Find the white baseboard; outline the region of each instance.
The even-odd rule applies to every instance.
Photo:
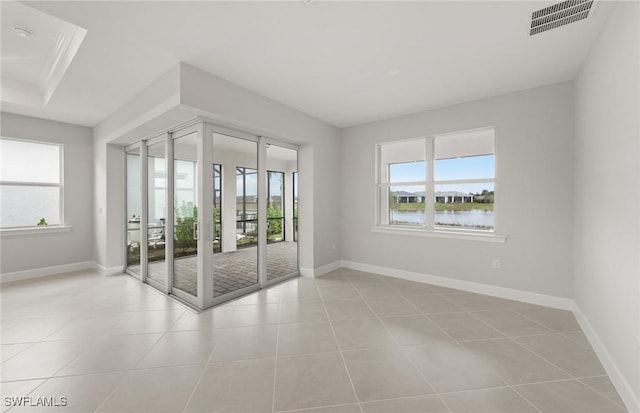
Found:
[[[81,262],[54,266],[37,268],[33,269],[0,274],[0,282],[2,283],[36,278],[69,272],[90,269],[94,269],[94,261],[85,261]]]
[[[323,275],[338,269],[342,266],[342,261],[336,261],[334,262],[314,269],[304,268],[300,268],[300,274],[305,277],[312,278],[317,278]]]
[[[554,308],[572,311],[574,307],[574,303],[572,299],[506,288],[478,283],[431,275],[378,266],[343,260],[342,267],[413,281],[420,282],[477,293],[523,302]]]
[[[101,275],[106,276],[116,275],[123,274],[123,268],[122,266],[110,267],[105,267],[100,264],[96,263],[98,262],[93,262],[92,268]]]
[[[640,401],[634,392],[631,386],[619,369],[618,366],[592,326],[578,305],[574,305],[574,313],[578,322],[604,367],[608,375],[626,406],[630,413],[640,413]]]

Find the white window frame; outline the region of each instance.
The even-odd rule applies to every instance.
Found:
[[[438,226],[434,224],[435,210],[434,203],[427,200],[434,200],[436,185],[484,183],[493,183],[495,192],[498,183],[497,167],[494,167],[494,178],[470,179],[434,180],[435,150],[435,140],[440,137],[474,131],[468,130],[416,138],[378,143],[375,148],[376,158],[375,225],[370,229],[374,232],[430,237],[475,240],[504,243],[507,237],[496,232],[497,228],[497,219],[492,230]],[[425,141],[425,181],[390,182],[388,171],[384,172],[383,168],[388,168],[389,163],[382,164],[382,148],[386,145],[390,145],[417,140]],[[390,211],[388,203],[388,194],[391,187],[404,186],[425,186],[425,207],[424,212],[425,216],[424,225],[394,225],[389,222]],[[495,127],[475,129],[479,131],[486,130],[494,130],[494,155],[497,159],[495,144]],[[494,203],[494,214],[496,209]]]
[[[3,236],[8,235],[25,235],[43,232],[66,232],[70,230],[70,226],[65,225],[64,204],[64,145],[56,143],[14,138],[10,137],[0,137],[0,140],[8,140],[24,142],[43,145],[56,146],[59,148],[59,183],[31,181],[32,182],[14,181],[10,181],[0,180],[0,188],[6,186],[20,186],[43,187],[57,187],[59,190],[59,211],[58,224],[49,224],[45,226],[32,225],[26,226],[14,226],[0,227],[0,232]]]

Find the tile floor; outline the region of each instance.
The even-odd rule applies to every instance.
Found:
[[[197,315],[129,276],[102,277],[92,272],[78,272],[2,286],[2,393],[3,411],[68,412],[278,412],[290,411],[351,413],[388,412],[622,412],[627,411],[571,313],[558,310],[344,269],[339,270],[318,279],[297,278]],[[35,405],[40,397],[67,398],[67,407],[7,407],[5,397],[28,396]]]

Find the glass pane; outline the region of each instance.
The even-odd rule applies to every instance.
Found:
[[[60,183],[60,163],[61,145],[29,142],[2,138],[0,141],[0,180],[4,181],[46,183]]]
[[[284,228],[284,210],[283,206],[284,180],[284,172],[267,171],[268,180],[267,189],[268,194],[267,215],[267,242],[277,242],[284,241],[285,237]]]
[[[425,181],[426,171],[424,164],[426,160],[426,139],[409,140],[389,143],[380,145],[380,175],[380,183],[395,182],[404,182]]]
[[[424,182],[426,179],[426,161],[413,161],[415,162],[394,163],[389,165],[389,183],[408,182]]]
[[[257,143],[229,136],[214,133],[211,138],[213,143],[214,177],[214,205],[213,216],[220,214],[213,243],[213,279],[214,297],[218,297],[246,287],[255,286],[258,282],[258,256],[257,249],[258,232],[257,185]],[[216,164],[220,169],[217,173]]]
[[[198,253],[196,224],[198,220],[197,199],[197,133],[193,133],[174,140],[174,225],[174,259],[173,286],[192,295],[197,296],[197,263]]]
[[[236,217],[238,238],[237,239],[237,247],[244,247],[258,244],[257,243],[258,238],[257,221],[257,170],[252,168],[236,167]]]
[[[148,253],[147,276],[155,281],[164,285],[166,281],[165,248],[166,198],[166,179],[165,146],[164,141],[148,146],[148,181],[147,185],[148,193],[148,210],[147,214],[148,222]]]
[[[213,175],[214,173],[213,182],[214,186],[213,197],[213,205],[214,209],[213,211],[214,233],[214,246],[213,244],[214,253],[221,252],[221,231],[222,227],[221,222],[222,212],[222,165],[218,164],[213,164]]]
[[[298,241],[298,173],[294,172],[292,175],[293,187],[293,241]]]
[[[441,226],[470,229],[493,230],[495,225],[494,208],[494,183],[480,183],[476,184],[435,185],[435,211],[434,222],[436,226]]]
[[[140,232],[141,202],[140,196],[141,190],[141,174],[140,170],[141,166],[139,149],[135,149],[126,153],[126,169],[127,181],[126,185],[127,221],[127,267],[131,272],[140,275],[140,244],[141,236]]]
[[[391,186],[388,193],[389,205],[389,225],[425,225],[425,185],[413,185],[411,186]]]
[[[267,148],[267,229],[267,279],[271,280],[298,273],[298,264],[297,257],[298,253],[295,233],[297,224],[297,212],[293,210],[297,204],[297,190],[293,182],[297,167],[297,151],[269,144]],[[294,199],[294,204],[287,200]]]
[[[60,187],[54,187],[22,186],[4,185],[0,187],[1,195],[1,207],[0,226],[5,228],[8,227],[15,227],[45,225],[60,225]]]
[[[436,180],[480,179],[493,179],[495,175],[495,155],[489,155],[443,159],[436,159],[434,166],[435,168],[434,174]]]

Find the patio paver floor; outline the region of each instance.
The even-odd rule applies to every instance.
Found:
[[[257,247],[253,246],[226,253],[215,253],[213,261],[214,290],[214,298],[228,293],[257,283]],[[267,279],[272,280],[298,271],[297,254],[297,242],[279,242],[267,245]],[[197,272],[197,256],[177,258],[174,261],[174,287],[189,293],[195,295],[197,290],[196,278]],[[166,267],[164,261],[156,261],[149,264],[149,278],[162,283],[166,276]],[[134,272],[139,273],[140,265],[128,267]]]

